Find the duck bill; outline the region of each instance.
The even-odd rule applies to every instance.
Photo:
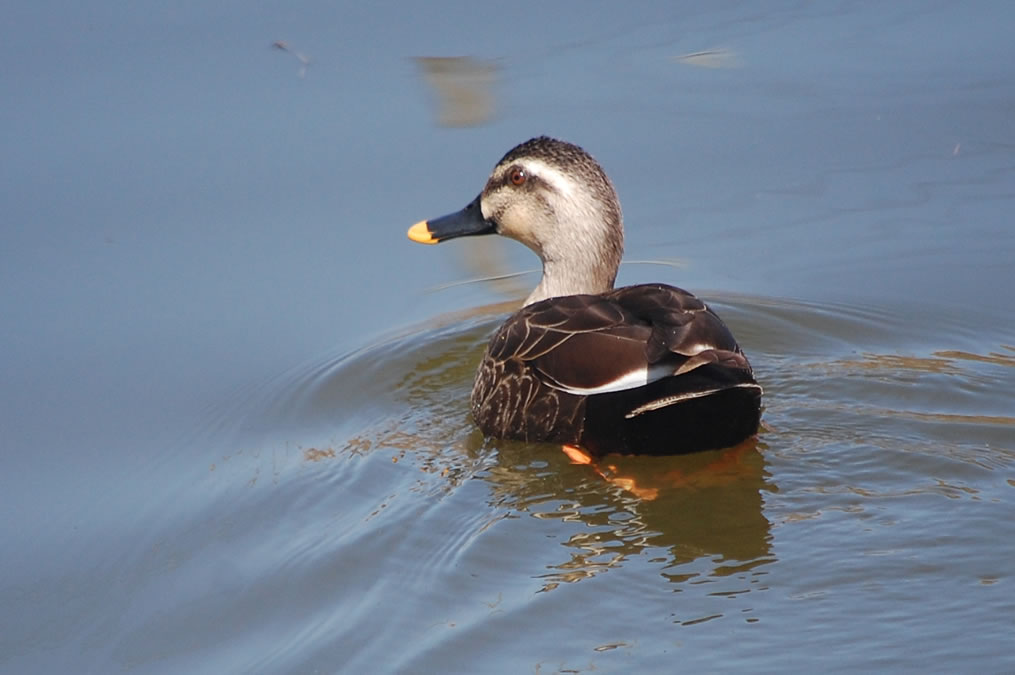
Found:
[[[464,236],[481,235],[495,233],[496,225],[483,217],[479,196],[461,210],[438,218],[422,221],[412,226],[408,231],[408,237],[415,242],[427,244],[436,244],[445,240]]]

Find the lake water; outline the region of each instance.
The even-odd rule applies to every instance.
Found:
[[[0,471],[0,671],[13,673],[434,672],[500,673],[845,670],[1015,672],[1015,46],[1015,8],[1004,2],[661,3],[652,9],[613,3],[418,4],[309,2],[265,7],[226,1],[174,6],[41,4],[17,1],[5,11],[2,177]],[[647,500],[568,460],[556,447],[484,440],[467,414],[472,375],[488,335],[535,282],[536,257],[512,242],[464,241],[423,248],[404,238],[409,224],[459,208],[477,195],[494,163],[513,145],[541,133],[580,143],[600,160],[618,188],[627,222],[627,259],[618,281],[675,283],[704,297],[731,326],[765,388],[764,427],[757,440],[735,449],[682,457],[610,459],[611,470],[657,491]],[[529,271],[494,284],[482,278]]]

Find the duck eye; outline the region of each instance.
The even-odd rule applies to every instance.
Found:
[[[509,178],[511,183],[516,186],[520,186],[526,182],[527,178],[526,172],[521,167],[513,167],[510,171]]]

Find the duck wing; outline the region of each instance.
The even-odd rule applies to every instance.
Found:
[[[653,284],[627,287],[599,295],[581,295],[553,298],[527,306],[508,319],[492,337],[476,377],[472,399],[473,416],[486,435],[532,441],[549,441],[581,445],[595,453],[622,452],[668,454],[736,444],[756,431],[760,412],[761,387],[754,381],[750,365],[724,323],[701,301],[680,288]]]
[[[514,357],[527,361],[549,387],[585,396],[638,388],[664,378],[679,376],[712,364],[718,369],[731,370],[733,376],[704,381],[700,378],[687,378],[688,385],[695,384],[684,394],[700,396],[737,385],[752,376],[751,368],[728,328],[702,301],[684,290],[666,285],[653,284],[626,287],[600,296],[572,296],[537,303],[515,316],[519,324],[513,332],[519,340],[505,340],[503,352],[514,351]]]

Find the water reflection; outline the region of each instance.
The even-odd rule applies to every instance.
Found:
[[[533,460],[534,446],[501,442],[497,465],[482,476],[492,487],[495,505],[542,519],[582,524],[564,540],[563,560],[547,562],[543,590],[551,590],[561,583],[580,581],[621,565],[634,556],[650,553],[665,577],[678,584],[705,574],[721,576],[749,570],[771,560],[769,523],[763,513],[762,493],[772,489],[765,479],[764,460],[754,441],[738,448],[676,457],[608,457],[610,469],[643,485],[659,488],[656,498],[647,500],[606,482],[585,467],[570,466],[565,456],[549,446],[542,446]],[[711,561],[712,568],[704,570],[687,565],[702,558]]]
[[[478,126],[487,122],[493,117],[495,109],[493,86],[496,79],[497,67],[492,63],[468,57],[417,57],[416,61],[422,72],[424,80],[436,94],[438,109],[438,121],[440,125],[450,127]]]

